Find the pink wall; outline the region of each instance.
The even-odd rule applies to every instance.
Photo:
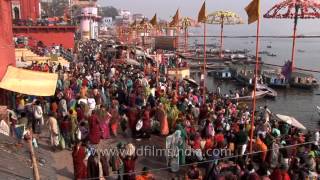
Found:
[[[15,66],[15,58],[13,40],[12,27],[11,6],[10,0],[0,0],[0,51],[0,80],[2,79],[6,72],[8,66],[11,65]]]

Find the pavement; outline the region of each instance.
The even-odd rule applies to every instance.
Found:
[[[161,168],[161,170],[155,170],[151,172],[157,180],[163,180],[173,179],[177,180],[184,179],[185,169],[182,168],[178,173],[173,173],[167,168],[166,159],[164,153],[158,153],[156,157],[151,153],[156,151],[154,149],[165,149],[165,137],[161,136],[152,135],[151,138],[138,140],[128,137],[123,134],[119,134],[117,137],[113,137],[109,139],[103,140],[102,139],[98,147],[101,149],[106,149],[111,147],[115,147],[119,142],[124,142],[131,143],[135,145],[136,149],[141,149],[141,147],[147,147],[152,150],[147,152],[143,156],[139,156],[136,162],[136,171],[141,171],[143,167],[147,167],[150,169],[157,169]],[[72,151],[68,150],[62,150],[53,152],[50,147],[49,142],[49,135],[47,131],[43,131],[45,132],[40,136],[39,147],[48,150],[54,161],[53,166],[55,168],[58,180],[69,180],[73,179],[73,172]],[[116,179],[117,176],[111,176],[115,174],[112,172],[110,177],[106,179]]]

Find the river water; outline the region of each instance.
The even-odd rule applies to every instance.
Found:
[[[258,100],[258,105],[261,106],[267,105],[272,112],[287,115],[293,116],[308,128],[313,130],[320,126],[318,124],[320,117],[316,110],[316,105],[320,106],[320,90],[318,89],[312,90],[294,89],[290,89],[277,89],[278,96],[275,100],[265,99]],[[306,50],[303,53],[296,51],[296,59],[295,61],[296,67],[316,70],[320,71],[320,39],[297,39],[296,44],[297,49]],[[285,61],[291,58],[292,39],[276,38],[261,38],[261,42],[260,51],[266,50],[277,55],[276,57],[270,57],[262,55],[262,60],[265,62],[279,65],[283,65]],[[255,50],[255,38],[225,38],[224,43],[224,47],[227,49],[250,49],[250,54],[254,54]],[[236,88],[235,82],[229,81],[223,81],[221,90],[222,89],[223,93],[227,93]],[[207,77],[207,85],[210,90],[215,90],[217,82],[211,77]],[[214,38],[208,37],[208,43],[219,43],[218,38]],[[313,73],[316,78],[320,81],[320,73]],[[190,39],[189,42],[193,43],[196,39]],[[199,80],[199,76],[196,75],[194,79]],[[268,44],[272,46],[272,48],[267,48]],[[198,42],[201,42],[200,38]]]

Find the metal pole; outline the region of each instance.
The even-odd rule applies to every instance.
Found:
[[[300,7],[298,6],[300,5],[295,5],[295,13],[294,22],[293,37],[292,51],[291,62],[291,71],[292,73],[295,67],[294,61],[295,59],[295,53],[296,37],[297,26],[298,16],[298,11]]]

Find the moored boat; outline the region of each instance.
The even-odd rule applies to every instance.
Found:
[[[268,93],[267,92],[266,97],[270,97],[273,98],[277,97],[277,92],[273,89],[267,86],[268,85],[261,84],[257,84],[257,88],[256,86],[257,91],[267,91]]]
[[[252,91],[252,95],[237,97],[230,98],[233,100],[242,101],[251,101],[253,98],[253,93]],[[264,97],[268,94],[268,91],[257,91],[256,94],[255,98],[258,99],[260,99]]]
[[[303,72],[296,71],[291,74],[290,82],[290,86],[292,87],[306,89],[311,89],[319,87],[319,83],[318,83],[316,78],[311,74]]]

